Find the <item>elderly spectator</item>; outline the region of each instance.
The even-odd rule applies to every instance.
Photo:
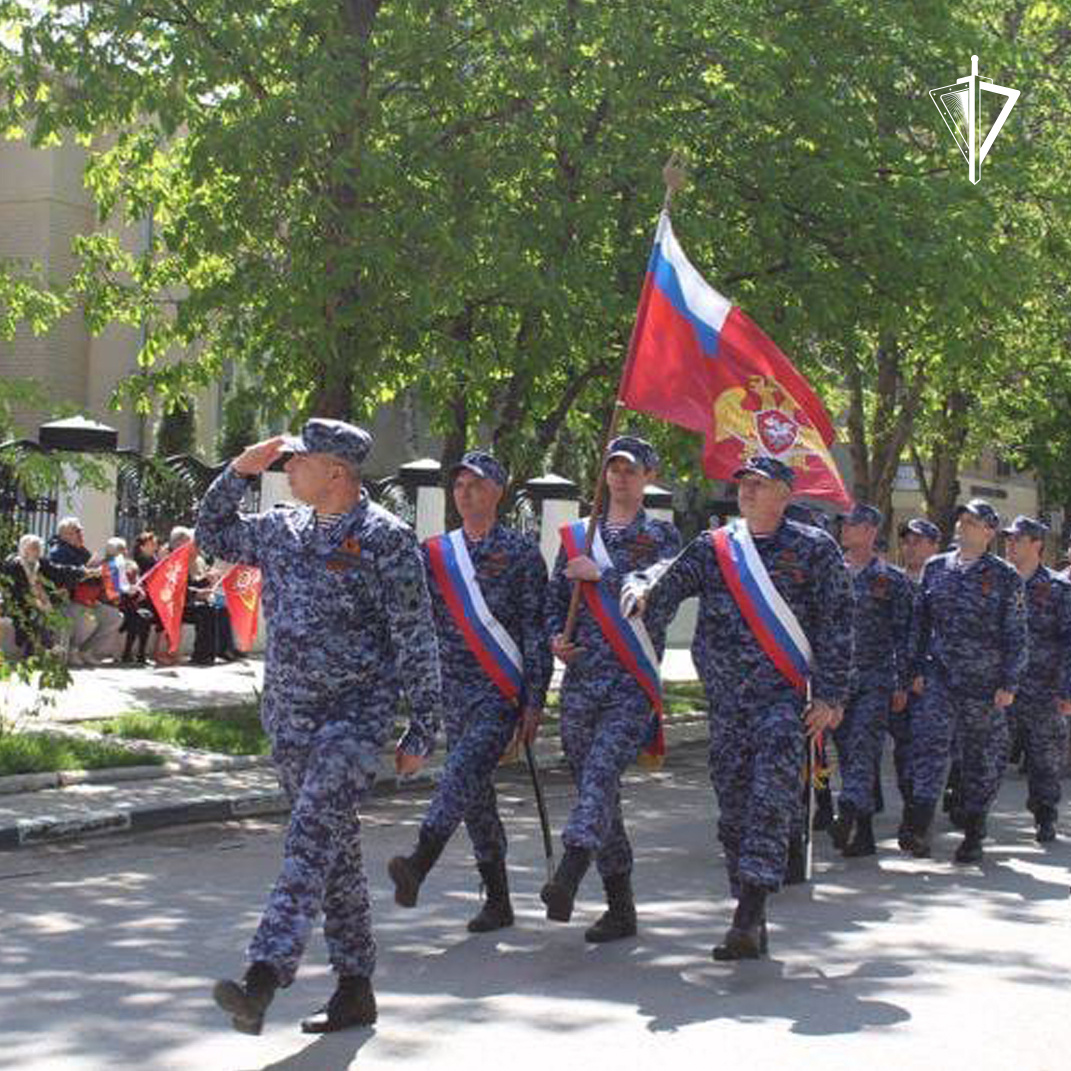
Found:
[[[122,658],[124,664],[132,663],[134,642],[138,642],[138,661],[143,664],[146,660],[146,647],[154,615],[145,605],[147,600],[137,586],[138,568],[135,562],[126,557],[127,543],[122,537],[113,537],[107,541],[102,566],[102,601],[120,610],[123,616],[121,631],[126,637]]]
[[[48,617],[52,610],[52,597],[56,590],[53,585],[65,586],[85,579],[85,570],[79,566],[53,565],[43,559],[44,543],[36,534],[25,534],[20,538],[17,552],[9,556],[0,566],[2,576],[6,608],[11,618],[15,633],[15,641],[21,655],[26,657],[59,647],[49,624]]]
[[[71,622],[69,663],[73,666],[98,664],[102,658],[117,655],[118,634],[124,619],[119,609],[100,601],[102,587],[97,569],[87,572],[87,579],[67,585],[70,601],[64,610]],[[48,559],[50,565],[80,566],[84,568],[96,563],[84,543],[84,530],[77,517],[67,517],[59,522],[56,536],[49,542]]]
[[[191,656],[191,664],[206,666],[213,664],[217,656],[230,660],[235,657],[226,607],[218,604],[215,589],[218,578],[200,555],[195,555],[191,561],[187,584],[187,598],[182,621],[194,624],[195,632],[194,649]],[[172,529],[169,541],[169,550],[173,552],[194,538],[192,530],[183,526]]]

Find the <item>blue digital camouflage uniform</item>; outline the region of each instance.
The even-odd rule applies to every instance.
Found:
[[[961,759],[961,797],[964,814],[984,817],[998,791],[1009,749],[1008,717],[993,704],[997,689],[1016,692],[1027,660],[1028,639],[1023,583],[1014,568],[989,552],[966,562],[954,551],[931,557],[924,569],[912,627],[913,674],[926,676],[922,706],[913,713],[911,757],[913,799],[917,805],[934,806],[942,790],[954,731]]]
[[[899,569],[876,557],[853,576],[854,606],[853,617],[854,653],[849,692],[843,721],[834,733],[842,781],[841,801],[851,804],[858,813],[869,816],[874,810],[875,770],[879,764],[888,720],[899,716],[889,712],[893,691],[908,689],[910,682],[909,640],[913,594],[910,579]]]
[[[1023,735],[1027,760],[1028,808],[1040,822],[1046,819],[1054,821],[1061,794],[1060,777],[1067,752],[1068,720],[1057,708],[1057,700],[1071,700],[1071,582],[1050,569],[1041,565],[1025,583],[1025,597],[1029,636],[1029,660],[1012,708]]]
[[[907,706],[901,712],[890,712],[886,725],[887,730],[893,741],[893,758],[898,788],[902,799],[906,805],[910,804],[912,797],[912,782],[910,762],[911,748],[911,724],[916,711],[920,709],[923,698],[910,690],[910,680]],[[921,576],[916,580],[905,572],[910,587],[911,599],[911,617],[913,621],[915,609],[921,590]],[[909,650],[907,656],[910,663],[912,657],[910,646],[910,635],[911,629],[909,624]],[[909,674],[915,671],[915,666],[909,666]]]
[[[643,689],[622,665],[582,600],[574,640],[585,651],[566,668],[561,691],[561,740],[579,796],[561,836],[566,847],[594,850],[600,875],[604,878],[630,873],[633,853],[623,823],[620,800],[620,776],[646,743],[650,727],[651,703]],[[624,575],[674,555],[680,548],[680,535],[671,523],[648,517],[642,508],[627,528],[608,528],[603,517],[599,528],[614,567],[605,571],[598,583],[605,586],[616,602]],[[564,574],[567,558],[560,550],[548,589],[546,618],[550,637],[563,632],[573,584]],[[659,659],[664,652],[665,624],[647,630]]]
[[[411,529],[362,494],[359,504],[329,529],[320,529],[312,508],[275,509],[260,515],[239,514],[238,506],[247,488],[246,480],[229,467],[210,487],[200,508],[195,540],[205,552],[260,567],[263,577],[262,603],[268,630],[261,715],[281,782],[292,803],[283,866],[247,955],[251,961],[269,962],[283,986],[292,981],[315,919],[322,909],[331,963],[338,973],[370,977],[376,964],[368,892],[361,856],[359,806],[371,788],[383,745],[390,735],[403,692],[409,704],[410,725],[399,746],[408,754],[427,755],[433,748],[441,704],[438,652],[421,558]]]
[[[720,809],[718,834],[725,851],[732,893],[739,897],[743,883],[777,891],[784,875],[790,822],[798,810],[801,769],[805,751],[804,698],[779,672],[755,639],[723,578],[708,532],[695,539],[648,591],[645,619],[653,624],[670,619],[683,599],[699,596],[698,620],[691,652],[708,698],[710,737],[709,766]],[[754,539],[757,549],[775,587],[795,613],[814,653],[812,697],[838,707],[847,697],[852,651],[852,584],[837,543],[819,529],[785,519],[772,534]]]
[[[517,644],[523,658],[523,684],[520,708],[508,703],[470,651],[449,610],[430,568],[427,573],[439,645],[448,756],[422,828],[437,839],[447,840],[463,819],[479,864],[505,859],[507,842],[497,809],[493,780],[494,772],[515,731],[521,707],[542,708],[553,665],[543,621],[547,571],[537,544],[530,538],[497,523],[482,540],[466,541],[479,587],[488,608]]]

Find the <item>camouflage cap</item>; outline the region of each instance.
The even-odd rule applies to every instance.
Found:
[[[747,459],[733,474],[733,479],[738,480],[749,474],[756,474],[772,480],[779,480],[792,487],[795,477],[795,473],[792,467],[773,457],[758,455]]]
[[[647,441],[635,436],[624,435],[614,438],[609,445],[606,458],[607,462],[616,457],[621,457],[648,470],[657,468],[659,461],[659,457],[653,446]]]
[[[478,477],[490,479],[503,488],[508,482],[508,473],[504,466],[488,451],[474,450],[465,453],[462,457],[449,471],[449,483],[452,485],[458,473],[463,469],[472,472]]]
[[[371,450],[373,438],[369,432],[355,425],[329,418],[312,418],[305,423],[300,436],[285,436],[284,449],[291,453],[318,454],[330,454],[358,466],[362,464]]]
[[[1043,540],[1049,531],[1049,527],[1041,522],[1024,515],[1018,515],[1007,528],[1002,529],[1003,534],[1011,536],[1018,536],[1023,535],[1036,540]]]
[[[850,525],[868,525],[875,528],[879,528],[883,520],[883,513],[872,505],[857,503],[848,513],[842,514],[842,523]]]
[[[901,525],[898,531],[898,535],[902,539],[909,534],[914,534],[939,543],[941,539],[941,531],[937,525],[925,518],[912,518]]]
[[[969,513],[989,528],[995,531],[1001,528],[1001,517],[991,504],[984,499],[976,498],[956,508],[955,515],[957,519],[965,512]]]

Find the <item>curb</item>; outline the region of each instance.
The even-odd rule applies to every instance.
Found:
[[[215,793],[185,802],[150,805],[140,807],[118,804],[108,810],[88,810],[77,818],[58,819],[50,818],[19,819],[12,825],[0,827],[0,852],[111,834],[145,832],[173,826],[210,822],[233,821],[288,813],[290,805],[284,792],[279,789],[271,792],[249,792],[233,795]],[[442,765],[437,764],[411,777],[401,779],[394,773],[392,755],[384,755],[371,795],[375,796],[436,781]],[[667,728],[667,747],[684,745],[707,739],[706,716],[691,718],[684,716]],[[534,748],[540,770],[560,769],[568,764],[556,738]],[[152,777],[169,776],[158,767],[132,767],[119,770],[153,770]],[[259,758],[236,768],[268,765],[269,760]],[[70,771],[67,775],[103,773],[112,771]],[[74,784],[103,779],[87,777],[66,782]],[[17,775],[21,777],[56,777],[49,775]]]

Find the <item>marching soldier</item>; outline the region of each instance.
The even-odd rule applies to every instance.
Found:
[[[987,813],[998,792],[1007,758],[1009,734],[1006,710],[1014,700],[1027,659],[1028,638],[1023,583],[1015,569],[988,551],[1001,519],[988,501],[975,499],[957,509],[955,534],[958,548],[930,559],[924,569],[913,627],[914,688],[924,699],[911,724],[912,826],[908,849],[917,857],[929,856],[932,819],[948,762],[952,733],[956,732],[960,754],[965,838],[954,853],[957,863],[980,861]]]
[[[471,932],[491,931],[513,924],[505,861],[508,842],[497,810],[493,779],[495,769],[515,734],[530,743],[535,737],[553,665],[542,622],[548,571],[535,541],[498,523],[497,509],[508,480],[505,469],[490,453],[475,451],[467,453],[451,473],[452,492],[463,527],[425,542],[423,549],[439,643],[448,756],[413,853],[391,859],[388,867],[399,905],[413,907],[420,886],[458,825],[464,820],[487,897],[481,911],[467,924]]]
[[[907,705],[900,711],[892,711],[886,725],[893,742],[893,756],[898,788],[901,796],[902,811],[898,834],[899,847],[906,850],[910,843],[910,823],[912,796],[910,765],[910,732],[911,720],[921,703],[921,696],[909,689]],[[918,596],[924,564],[940,549],[941,532],[937,525],[924,518],[913,518],[900,526],[898,533],[903,569],[911,584],[913,606]]]
[[[854,588],[854,654],[849,695],[843,721],[834,733],[842,779],[838,816],[830,830],[835,846],[847,857],[871,855],[876,851],[873,829],[875,770],[880,775],[881,752],[890,711],[895,718],[906,707],[910,677],[908,649],[913,592],[906,574],[875,555],[875,541],[883,519],[880,510],[861,503],[842,519],[841,540]]]
[[[1029,661],[1010,712],[1021,733],[1026,757],[1028,785],[1027,807],[1035,817],[1037,842],[1048,843],[1056,838],[1057,807],[1061,793],[1060,779],[1068,741],[1067,715],[1071,715],[1071,582],[1041,564],[1047,526],[1020,514],[1005,531],[1008,557],[1024,581],[1029,640]]]
[[[699,616],[692,650],[709,702],[710,770],[720,809],[719,836],[725,851],[731,889],[738,902],[730,928],[712,954],[717,961],[756,958],[767,952],[766,900],[783,882],[791,820],[796,809],[806,737],[837,726],[847,696],[851,658],[851,582],[837,544],[825,533],[782,517],[792,491],[794,469],[772,457],[753,457],[736,474],[742,520],[696,538],[666,570],[629,578],[622,601],[628,610],[640,609],[653,624],[670,618],[684,598],[699,596]]]
[[[632,852],[621,815],[620,776],[645,746],[660,747],[661,726],[651,712],[660,710],[659,666],[664,646],[665,626],[649,630],[624,619],[617,604],[624,574],[675,555],[681,540],[673,524],[647,517],[642,505],[645,488],[657,469],[658,457],[650,443],[632,436],[621,436],[611,441],[604,476],[609,494],[609,509],[600,520],[591,556],[585,554],[586,520],[562,528],[562,544],[548,590],[547,619],[554,654],[567,664],[561,691],[561,738],[579,796],[561,836],[566,850],[552,880],[541,889],[549,920],[569,922],[577,890],[594,854],[609,908],[585,934],[586,941],[599,944],[636,934],[636,912],[631,882]],[[563,635],[574,581],[583,581],[584,597],[574,642],[565,642]]]
[[[338,986],[326,1006],[301,1024],[306,1033],[328,1032],[376,1021],[376,1005],[371,983],[375,962],[368,891],[362,863],[359,808],[372,787],[384,742],[391,731],[401,692],[409,699],[411,722],[395,753],[398,773],[416,772],[432,749],[441,705],[438,653],[422,563],[412,530],[368,499],[359,470],[373,442],[365,430],[337,420],[311,419],[298,438],[276,437],[246,449],[211,486],[201,505],[196,537],[200,547],[225,559],[259,566],[263,575],[263,603],[268,632],[261,717],[271,741],[274,764],[292,806],[281,871],[248,951],[250,965],[242,982],[217,982],[213,997],[241,1032],[259,1033],[276,988],[291,985],[315,919],[323,910],[324,931]],[[244,515],[238,509],[249,479],[263,472],[284,452],[293,453],[285,465],[293,494],[308,506],[273,509],[260,515]]]

